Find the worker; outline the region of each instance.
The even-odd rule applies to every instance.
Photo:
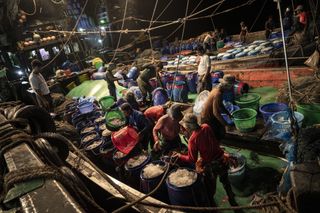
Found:
[[[139,110],[139,105],[135,98],[135,96],[133,92],[129,91],[128,91],[124,93],[124,97],[123,98],[119,98],[110,108],[112,109],[116,107],[120,107],[121,105],[125,103],[129,103],[134,110]]]
[[[106,71],[105,72],[105,79],[108,85],[108,88],[110,96],[114,97],[115,101],[116,99],[117,101],[116,88],[114,81],[122,80],[121,79],[116,77],[112,74],[112,70],[115,69],[115,64],[111,63],[112,64],[108,64],[107,69],[105,67],[101,67],[98,69],[102,72]]]
[[[132,126],[133,127],[138,131],[139,135],[139,142],[141,146],[142,149],[147,150],[148,150],[148,147],[151,135],[151,128],[150,122],[146,118],[142,112],[133,109],[129,103],[123,103],[120,108],[127,120],[128,125]]]
[[[247,27],[243,21],[241,22],[240,23],[240,33],[239,38],[240,36],[240,42],[244,43],[246,42],[246,38],[248,31]]]
[[[211,62],[209,56],[206,54],[204,49],[200,46],[199,45],[197,51],[198,59],[197,57],[198,69],[197,71],[198,73],[197,92],[198,94],[202,92],[204,90],[211,90],[211,81],[210,76],[211,66]]]
[[[302,5],[298,5],[296,9],[295,10],[296,14],[295,19],[296,17],[296,25],[295,27],[296,31],[301,31],[306,32],[308,27],[308,19],[307,14],[304,10],[303,6]]]
[[[145,68],[140,74],[137,80],[138,85],[141,92],[143,96],[143,102],[147,102],[147,98],[148,94],[151,100],[152,87],[149,82],[150,79],[157,77],[158,80],[158,73],[161,71],[163,67],[162,63],[157,63],[159,64],[153,65],[154,64],[146,65]]]
[[[29,77],[29,81],[32,88],[36,95],[37,101],[39,106],[44,108],[49,112],[53,113],[53,106],[52,97],[51,97],[49,88],[44,78],[41,73],[41,67],[42,63],[38,60],[36,59],[31,62],[32,71]]]
[[[285,31],[289,31],[289,33],[292,29],[293,25],[293,16],[290,8],[289,7],[287,8],[286,9],[283,20],[283,27]]]
[[[229,92],[231,91],[235,82],[235,77],[231,75],[227,74],[222,78],[224,79],[220,79],[220,84],[211,91],[203,107],[203,109],[201,113],[201,123],[203,124],[205,123],[209,125],[213,130],[218,140],[220,140],[224,137],[226,130],[224,129],[229,128],[227,123],[222,116],[221,113],[225,113],[231,117],[231,116],[230,112],[226,109],[223,103],[223,97],[224,93]]]
[[[212,41],[212,33],[210,32],[208,32],[205,37],[203,41],[203,48],[205,52],[211,51],[212,49],[211,45]]]
[[[183,146],[179,135],[180,131],[180,125],[179,123],[183,117],[183,115],[181,111],[181,108],[179,104],[174,104],[169,109],[167,114],[163,115],[157,122],[154,128],[153,129],[153,138],[155,142],[153,147],[155,151],[159,151],[161,150],[163,154],[167,154],[170,151],[178,148],[181,152],[181,150]],[[161,140],[159,136],[159,134],[161,136]]]
[[[273,17],[270,15],[265,23],[265,38],[268,39],[269,39],[272,32],[274,28]]]
[[[234,206],[238,205],[235,199],[235,196],[232,190],[231,185],[228,178],[229,160],[229,155],[220,148],[219,143],[212,130],[210,126],[206,124],[202,124],[201,127],[197,122],[197,117],[191,113],[187,113],[183,118],[180,123],[184,130],[185,135],[189,138],[188,143],[188,155],[183,155],[179,153],[175,153],[171,156],[178,158],[183,163],[195,164],[197,172],[204,175],[204,181],[210,203],[213,207],[215,205],[214,200],[214,196],[216,188],[216,177],[219,176],[219,179],[223,186],[227,194],[230,205]],[[232,161],[234,164],[236,163]]]

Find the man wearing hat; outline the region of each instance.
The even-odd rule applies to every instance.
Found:
[[[191,113],[187,113],[180,122],[180,123],[184,130],[185,135],[189,138],[188,145],[188,155],[183,155],[179,153],[174,153],[172,157],[177,157],[180,161],[196,165],[196,171],[204,175],[204,181],[209,199],[212,205],[214,205],[214,197],[216,186],[216,177],[219,176],[219,180],[223,185],[226,192],[228,196],[229,203],[233,206],[237,205],[237,203],[228,178],[228,171],[229,155],[227,154],[220,148],[219,143],[215,136],[215,135],[210,126],[206,124],[198,125],[197,121],[197,117]]]
[[[29,80],[31,87],[36,94],[37,101],[39,106],[44,108],[49,112],[53,112],[53,108],[52,99],[49,88],[45,80],[40,71],[41,71],[41,67],[42,63],[38,60],[36,59],[31,62],[32,71],[29,77]]]
[[[178,104],[174,104],[169,108],[168,113],[162,116],[157,122],[153,129],[153,137],[155,142],[154,146],[154,150],[157,151],[161,150],[165,154],[171,150],[178,148],[181,150],[182,146],[181,140],[179,135],[180,131],[180,125],[179,123],[183,117],[183,115],[181,111],[181,106]],[[160,141],[159,135],[163,138]]]
[[[225,113],[230,116],[232,115],[229,112],[225,107],[223,103],[223,94],[231,91],[235,82],[235,77],[231,75],[227,74],[225,75],[224,75],[223,79],[220,79],[220,84],[211,91],[203,107],[203,109],[201,113],[201,124],[205,123],[211,126],[218,140],[220,140],[224,137],[225,133],[225,127],[228,125],[221,115],[221,113]],[[228,100],[232,102],[234,100]]]

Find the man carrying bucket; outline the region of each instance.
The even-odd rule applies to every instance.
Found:
[[[205,123],[209,125],[213,130],[217,139],[220,140],[224,137],[225,133],[225,129],[228,125],[221,114],[221,113],[225,113],[230,117],[232,116],[231,115],[227,109],[225,107],[223,103],[223,94],[227,92],[229,92],[233,89],[233,85],[235,82],[235,77],[227,74],[220,80],[220,84],[211,91],[203,107],[203,109],[201,113],[201,124]]]
[[[234,206],[238,205],[235,199],[235,196],[232,190],[228,177],[229,161],[234,163],[227,153],[226,153],[220,148],[219,143],[214,134],[210,126],[206,124],[198,125],[197,121],[197,117],[191,113],[187,113],[180,122],[180,123],[184,130],[184,134],[189,137],[188,146],[188,155],[183,155],[179,153],[174,153],[172,157],[177,157],[180,161],[193,164],[196,164],[196,171],[204,176],[204,183],[206,187],[209,200],[211,205],[215,205],[214,199],[214,195],[216,190],[216,177],[219,176],[219,179],[223,186],[228,196],[230,205]],[[200,159],[198,156],[200,153]]]
[[[121,110],[124,114],[127,120],[128,125],[132,126],[133,127],[138,130],[139,136],[139,141],[141,145],[143,150],[148,150],[148,147],[151,135],[151,128],[150,122],[146,118],[142,112],[133,109],[129,103],[123,103],[120,108]]]
[[[145,66],[145,68],[140,74],[137,80],[138,85],[141,92],[143,96],[143,102],[147,102],[146,101],[148,94],[151,98],[152,89],[152,86],[150,85],[149,80],[153,78],[158,77],[158,72],[160,72],[161,71],[163,67],[162,63],[158,63],[155,67],[155,65],[149,65]]]
[[[203,47],[199,46],[197,50],[198,58],[198,71],[197,69],[198,74],[197,91],[198,94],[202,92],[204,90],[211,90],[211,81],[210,77],[211,63],[209,56],[205,53],[205,51]]]

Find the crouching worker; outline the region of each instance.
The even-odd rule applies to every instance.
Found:
[[[177,157],[181,161],[186,163],[195,164],[197,172],[203,174],[204,178],[204,182],[211,205],[215,205],[214,199],[214,195],[216,190],[216,177],[219,176],[219,179],[223,186],[228,196],[230,205],[235,206],[237,205],[234,194],[231,187],[228,177],[229,162],[228,157],[220,147],[218,142],[211,128],[208,124],[202,124],[200,127],[197,122],[197,117],[191,113],[187,113],[184,117],[180,123],[184,130],[184,134],[189,138],[188,147],[188,155],[183,155],[179,153],[174,153],[172,157]]]
[[[170,106],[170,108],[167,114],[163,115],[158,121],[153,129],[153,137],[155,142],[154,147],[154,151],[159,151],[161,150],[163,154],[167,154],[170,151],[177,149],[181,150],[183,146],[179,135],[180,129],[180,125],[179,123],[183,117],[183,115],[181,111],[181,107],[177,104]],[[159,137],[160,134],[161,140]]]
[[[141,148],[148,151],[148,147],[151,136],[151,128],[150,123],[146,118],[142,112],[133,109],[129,103],[123,103],[120,108],[121,110],[124,114],[127,120],[128,125],[132,126],[133,127],[138,131],[139,135],[139,144],[141,144]]]

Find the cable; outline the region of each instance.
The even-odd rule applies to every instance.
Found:
[[[86,0],[86,1],[78,18],[76,22],[74,27],[73,27],[72,31],[67,40],[63,45],[63,46],[59,52],[45,65],[42,67],[40,68],[43,69],[49,66],[62,52],[71,39],[71,38],[73,35],[76,29],[77,25],[78,25],[83,14],[87,5],[89,0]]]
[[[109,62],[111,63],[113,62],[116,56],[121,40],[122,34],[121,32],[118,39],[116,50],[115,48],[114,54],[111,61]],[[126,0],[125,4],[124,15],[123,13],[123,18],[121,26],[121,29],[122,31],[124,26],[126,14],[127,10],[128,0]]]
[[[258,14],[251,27],[249,31],[250,33],[252,29],[256,22],[259,18],[266,4],[267,0],[265,0],[262,7],[261,8]]]
[[[152,24],[156,22],[157,22],[157,21],[163,14],[171,4],[172,4],[173,0],[171,0],[166,6],[163,10],[157,17],[154,22],[153,20],[152,23]],[[166,22],[168,22],[167,20]]]
[[[152,21],[154,17],[155,12],[158,4],[158,0],[156,0],[155,5],[153,9],[152,18],[151,16],[151,21],[150,21],[148,29],[150,29],[150,28],[152,25],[153,24]],[[153,50],[152,40],[150,30],[148,30],[148,33],[150,45],[151,51],[152,59],[154,59],[154,55]]]
[[[37,9],[36,0],[33,0],[34,10],[32,13],[28,13],[21,9],[25,15],[32,16],[36,14]],[[20,2],[19,3],[20,5]]]

